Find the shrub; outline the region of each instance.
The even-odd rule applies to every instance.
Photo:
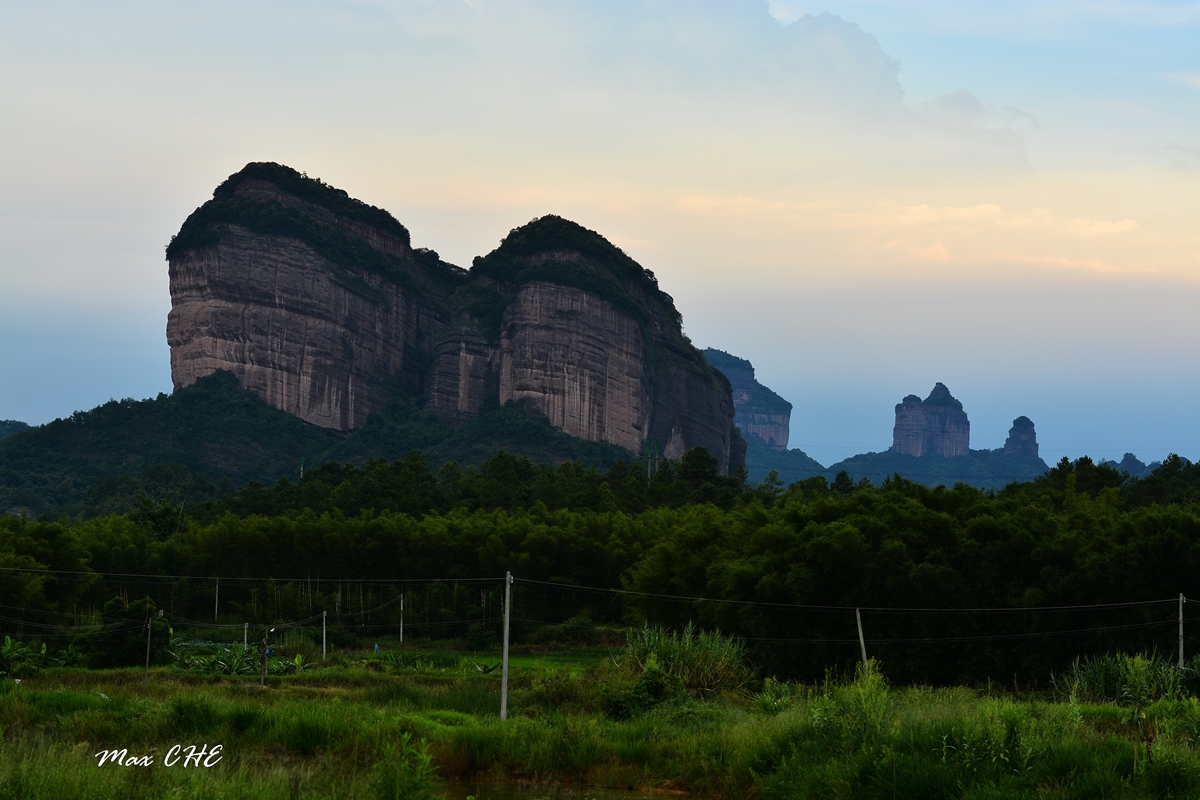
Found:
[[[468,627],[466,638],[466,642],[468,649],[474,652],[491,649],[495,647],[497,637],[495,631],[484,629],[481,624],[473,624]]]
[[[30,645],[5,635],[3,644],[0,648],[0,677],[5,675],[15,678],[23,678],[30,677],[38,672],[46,658],[46,646],[43,642],[39,648],[36,643]]]

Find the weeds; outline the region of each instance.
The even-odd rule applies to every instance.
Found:
[[[707,632],[701,631],[689,621],[682,632],[669,632],[660,627],[646,627],[629,633],[626,648],[620,659],[621,666],[645,672],[647,664],[652,663],[665,674],[677,678],[689,692],[702,696],[711,696],[719,692],[742,691],[750,677],[745,645],[738,639],[722,636],[719,631]]]
[[[1117,702],[1143,707],[1160,699],[1178,699],[1194,679],[1200,664],[1200,657],[1193,659],[1192,665],[1181,670],[1169,660],[1154,652],[1132,655],[1123,653],[1076,657],[1065,672],[1052,676],[1052,684],[1061,697],[1065,698],[1075,694],[1078,698],[1091,703]]]
[[[408,733],[401,735],[397,741],[384,747],[381,757],[372,770],[371,789],[375,800],[434,800],[438,798],[436,773],[427,749],[423,743],[413,743]]]
[[[433,799],[442,791],[436,778],[515,779],[642,789],[666,788],[719,798],[760,797],[764,800],[802,800],[819,797],[875,798],[1200,797],[1200,700],[1188,697],[1147,655],[1116,658],[1114,698],[1094,702],[1083,673],[1059,676],[1060,701],[981,694],[971,689],[896,688],[874,661],[858,667],[853,677],[807,687],[765,679],[758,693],[689,691],[677,666],[670,672],[658,658],[681,646],[678,641],[646,646],[641,657],[584,669],[514,668],[509,720],[498,720],[498,677],[452,659],[446,667],[390,668],[381,655],[377,672],[354,668],[355,658],[269,679],[267,690],[232,676],[201,678],[186,670],[157,669],[147,684],[140,672],[47,670],[24,682],[0,681],[0,799],[80,797],[313,797]],[[139,753],[158,752],[179,741],[220,742],[228,755],[219,768],[194,775],[162,769],[97,769],[89,754],[115,745]],[[604,714],[604,695],[627,704],[621,713]]]

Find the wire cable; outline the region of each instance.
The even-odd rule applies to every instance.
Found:
[[[514,577],[513,582],[555,587],[578,591],[638,596],[678,601],[835,612],[854,612],[929,614],[968,614],[1050,612],[1118,608],[1126,608],[1177,603],[1179,599],[1138,601],[1119,603],[1030,607],[937,608],[874,607],[797,604],[707,598],[581,586]]]

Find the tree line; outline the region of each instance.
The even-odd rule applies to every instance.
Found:
[[[1146,479],[1129,479],[1088,459],[1064,460],[1039,480],[994,491],[961,486],[929,488],[894,475],[881,484],[817,477],[785,487],[773,480],[748,486],[743,474],[721,477],[707,451],[693,450],[647,479],[645,465],[622,463],[603,471],[573,462],[549,468],[501,453],[477,469],[429,468],[419,454],[357,466],[327,464],[298,480],[251,486],[192,506],[144,502],[132,512],[79,521],[5,517],[0,523],[0,598],[9,618],[45,622],[49,611],[96,619],[115,595],[126,605],[142,597],[179,618],[264,624],[327,612],[339,629],[386,636],[399,621],[398,594],[405,593],[408,636],[466,635],[468,628],[497,630],[503,574],[514,572],[518,642],[572,620],[616,627],[647,622],[679,627],[690,621],[746,638],[758,666],[774,675],[813,678],[859,657],[854,608],[862,610],[867,645],[899,681],[1042,680],[1076,655],[1122,648],[1175,647],[1175,602],[1109,608],[1094,605],[1172,600],[1180,593],[1200,597],[1200,468],[1174,456]]]

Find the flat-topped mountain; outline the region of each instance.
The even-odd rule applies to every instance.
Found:
[[[703,352],[709,364],[721,371],[730,380],[735,408],[735,423],[745,438],[756,437],[773,450],[787,451],[792,404],[773,391],[756,380],[754,368],[750,361],[713,348],[706,348]]]
[[[545,216],[510,232],[498,248],[465,270],[442,261],[435,251],[412,247],[408,230],[387,212],[349,197],[346,193],[279,164],[252,163],[217,187],[212,198],[191,215],[167,248],[172,306],[166,328],[176,389],[223,368],[273,406],[320,427],[346,433],[358,429],[391,398],[425,398],[425,408],[449,425],[461,425],[485,407],[515,400],[546,416],[558,429],[588,441],[613,443],[638,454],[652,438],[666,457],[676,459],[691,447],[702,446],[718,459],[722,473],[742,463],[729,383],[683,335],[679,313],[652,273],[595,232],[559,217]]]
[[[938,382],[924,402],[916,395],[908,395],[895,408],[896,419],[894,427],[892,452],[919,457],[933,452],[947,458],[964,455],[969,451],[970,424],[962,404],[952,396],[944,384]]]
[[[745,445],[745,465],[747,476],[753,484],[767,480],[773,471],[777,479],[786,485],[824,473],[824,467],[799,449],[788,449],[792,404],[756,379],[754,367],[750,361],[717,349],[706,348],[704,354],[709,363],[727,377],[732,387],[736,412],[735,423],[742,435]]]

